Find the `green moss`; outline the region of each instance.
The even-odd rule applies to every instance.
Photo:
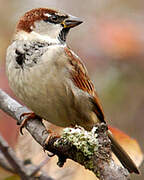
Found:
[[[85,156],[90,158],[93,154],[96,150],[97,152],[98,146],[97,134],[96,132],[97,128],[95,127],[89,132],[85,131],[82,127],[77,126],[76,128],[66,128],[64,129],[61,137],[64,140],[61,142],[62,141],[58,141],[54,144],[57,146],[61,145],[61,143],[65,144],[70,143],[83,153],[84,155]]]
[[[94,169],[93,160],[91,158],[90,160],[86,162],[85,167],[86,169],[93,170]]]

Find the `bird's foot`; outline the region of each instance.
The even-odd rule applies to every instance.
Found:
[[[23,131],[22,131],[24,127],[28,120],[35,119],[39,119],[41,122],[42,118],[37,115],[33,112],[27,112],[29,113],[25,113],[21,114],[20,119],[21,119],[26,116],[26,117],[22,122],[20,126],[20,132],[23,136]]]
[[[45,151],[47,146],[48,146],[50,139],[55,138],[60,138],[60,135],[50,130],[47,130],[49,134],[48,135],[48,136],[45,141],[43,149]],[[49,154],[47,155],[51,157],[53,156],[56,154],[51,154],[53,155]]]

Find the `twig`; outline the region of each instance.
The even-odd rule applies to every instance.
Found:
[[[55,137],[51,138],[50,139],[47,146],[45,146],[45,142],[49,134],[48,133],[45,127],[42,122],[37,119],[34,120],[32,120],[28,121],[25,127],[37,142],[43,147],[47,150],[55,154],[59,157],[59,162],[57,163],[61,166],[63,165],[67,158],[71,159],[75,161],[89,169],[93,171],[100,180],[128,180],[129,178],[129,174],[127,170],[115,164],[110,155],[111,151],[110,147],[110,143],[106,134],[106,129],[102,127],[104,126],[102,125],[97,125],[97,128],[99,132],[97,132],[98,135],[97,140],[99,141],[99,145],[97,150],[93,154],[90,158],[86,156],[85,155],[82,151],[76,148],[77,147],[70,143],[65,143],[66,138],[59,138]],[[21,105],[1,90],[0,91],[0,108],[15,119],[16,119],[19,124],[21,123],[20,116],[22,114],[28,112],[30,112],[27,108]],[[56,146],[56,142],[60,142],[58,146]],[[109,155],[107,156],[105,158],[105,155]]]
[[[20,160],[19,162],[19,160],[13,151],[12,148],[10,148],[6,141],[3,139],[1,135],[0,136],[0,148],[3,153],[12,167],[13,167],[15,172],[20,175],[21,179],[24,180],[29,180],[29,178],[26,173],[26,169],[22,163]]]
[[[0,152],[0,166],[6,170],[12,173],[16,173],[15,172],[14,170],[6,159],[4,155],[3,155],[1,151]]]
[[[1,148],[2,152],[0,152],[0,166],[12,173],[19,174],[21,178],[21,179],[25,179],[26,176],[29,179],[27,180],[34,179],[35,179],[34,176],[37,172],[39,172],[42,167],[48,162],[49,158],[50,157],[48,157],[37,166],[32,164],[25,166],[23,162],[19,159],[16,156],[13,150],[12,149],[2,137],[0,135],[0,150]],[[54,179],[50,177],[45,173],[43,172],[42,171],[38,177],[41,180],[54,180]],[[13,168],[18,166],[18,169],[16,167],[15,169]],[[23,168],[24,172],[22,170]],[[12,162],[11,160],[12,158]]]
[[[47,165],[48,160],[49,162],[49,157],[45,157],[47,158],[45,159],[37,166],[35,168],[30,174],[32,176],[36,174],[46,163]]]

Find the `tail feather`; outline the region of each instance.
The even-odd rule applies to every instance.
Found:
[[[112,146],[111,147],[113,152],[117,157],[122,164],[130,173],[134,172],[135,173],[140,174],[140,173],[137,167],[133,161],[127,153],[120,145],[116,140],[112,134],[111,131],[108,131],[108,137],[110,138]]]

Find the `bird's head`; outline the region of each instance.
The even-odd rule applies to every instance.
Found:
[[[62,13],[58,11],[52,9],[44,8],[36,8],[38,9],[33,9],[25,13],[20,19],[17,25],[16,30],[16,38],[22,39],[25,40],[29,39],[31,40],[38,39],[43,41],[56,42],[60,41],[59,42],[63,43],[66,41],[66,37],[70,29],[82,23],[82,21],[75,17],[65,13]]]

